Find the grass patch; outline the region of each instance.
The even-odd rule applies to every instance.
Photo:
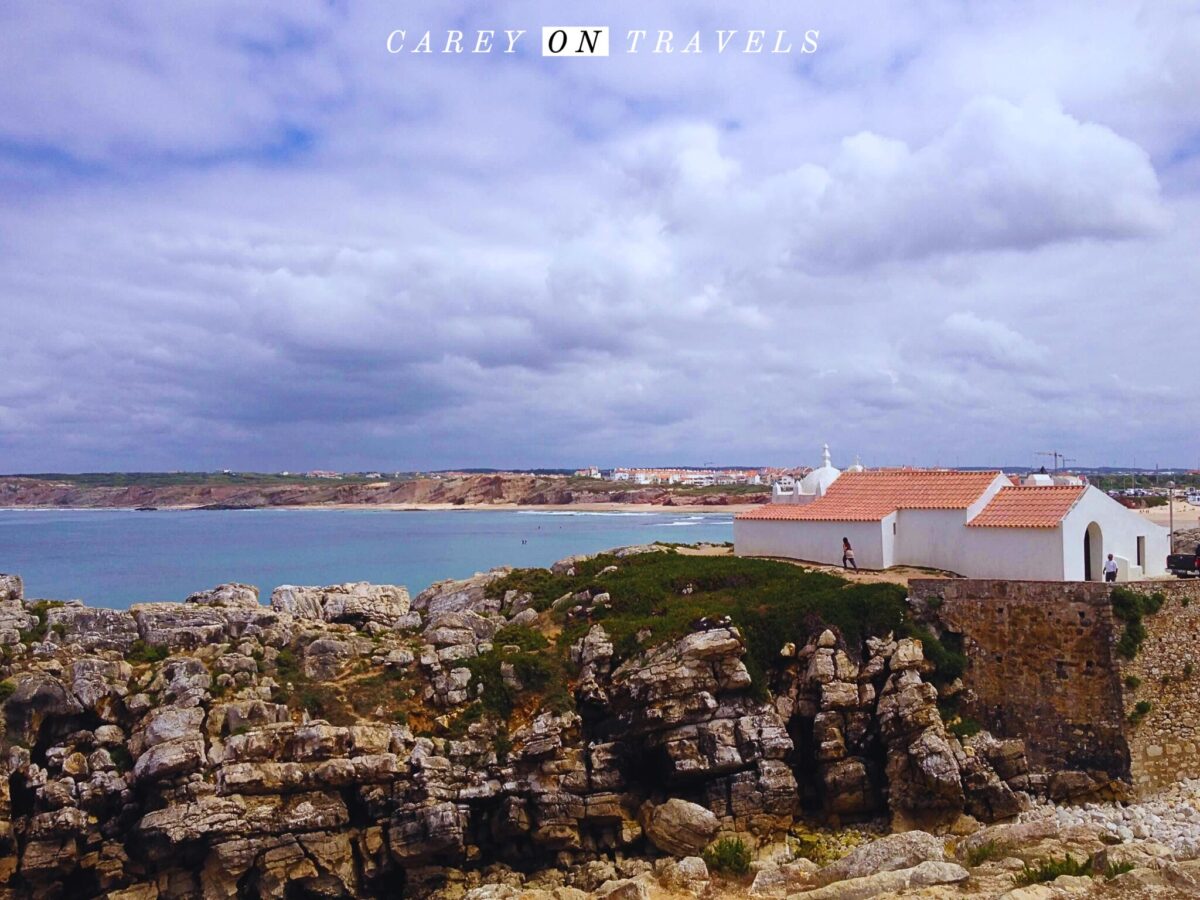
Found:
[[[169,654],[167,647],[152,645],[141,639],[136,639],[125,656],[126,661],[135,664],[146,664],[159,662],[167,658]]]
[[[1062,875],[1091,877],[1092,871],[1092,857],[1088,856],[1082,861],[1076,861],[1069,853],[1062,859],[1051,858],[1038,861],[1034,866],[1024,865],[1022,871],[1013,878],[1017,886],[1025,886],[1053,881]]]
[[[485,711],[506,719],[517,706],[549,703],[570,708],[568,648],[598,622],[614,643],[614,666],[648,648],[694,632],[698,619],[728,617],[744,636],[747,648],[745,662],[755,689],[761,696],[768,689],[768,673],[780,666],[779,648],[789,641],[801,646],[828,627],[841,634],[853,656],[860,654],[865,637],[888,634],[921,639],[926,657],[936,668],[930,679],[941,685],[961,676],[967,666],[961,636],[950,633],[941,638],[909,618],[903,586],[886,583],[852,583],[836,575],[777,561],[726,557],[686,556],[670,550],[618,558],[608,553],[575,563],[573,575],[557,574],[547,569],[516,569],[489,584],[488,595],[500,599],[510,590],[531,594],[534,608],[544,611],[563,595],[608,593],[607,607],[593,607],[587,617],[572,619],[564,608],[551,613],[562,629],[552,645],[537,630],[510,625],[496,634],[492,650],[462,663],[472,670],[472,685]],[[501,664],[510,664],[524,687],[518,692],[503,682]],[[960,733],[965,736],[977,730],[978,724],[963,718]]]
[[[986,862],[1005,858],[1009,852],[1009,845],[995,840],[990,840],[966,850],[965,861],[968,868],[972,868],[982,865]]]
[[[414,696],[412,680],[407,674],[391,669],[385,669],[376,674],[349,682],[344,685],[347,699],[351,707],[358,715],[369,718],[376,718],[380,712],[396,721],[401,717],[408,718],[401,707]]]
[[[288,701],[288,705],[294,709],[306,710],[311,717],[324,719],[333,725],[341,726],[355,724],[356,718],[347,712],[344,704],[335,690],[328,686],[310,682],[298,685]]]
[[[0,704],[8,700],[16,690],[16,684],[10,679],[5,679],[0,682]]]
[[[652,646],[691,632],[696,619],[728,615],[744,634],[754,669],[761,673],[776,665],[780,646],[790,640],[802,645],[812,633],[829,626],[839,630],[852,647],[868,635],[900,630],[905,620],[904,589],[890,584],[851,584],[836,576],[780,562],[729,557],[695,557],[669,552],[637,555],[621,559],[603,555],[576,565],[577,577],[556,576],[556,583],[544,585],[545,596],[556,598],[570,591],[609,592],[610,608],[594,614],[613,640],[617,663],[641,650],[638,632],[649,632],[645,645]],[[565,641],[571,642],[587,631],[589,623],[574,623],[564,630]],[[618,570],[596,580],[596,572],[613,564]]]
[[[703,859],[710,870],[722,873],[740,876],[746,874],[749,870],[751,859],[750,850],[740,838],[722,838],[703,852]]]

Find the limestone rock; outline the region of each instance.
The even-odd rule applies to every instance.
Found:
[[[0,574],[0,602],[21,601],[23,597],[23,583],[20,576],[12,574]]]
[[[323,587],[302,587],[287,585],[279,586],[272,592],[270,604],[273,610],[288,613],[299,619],[309,619],[334,623],[347,623],[359,628],[372,624],[390,628],[410,611],[410,599],[407,591],[403,586],[370,584],[364,581]]]
[[[890,870],[867,876],[851,878],[793,896],[807,900],[863,900],[910,889],[963,882],[970,877],[970,872],[957,864],[938,861],[927,861],[910,868]]]
[[[46,617],[48,629],[53,633],[61,632],[63,644],[79,644],[85,651],[112,650],[125,654],[140,636],[136,623],[129,611],[79,606],[64,606],[47,610]]]
[[[208,590],[194,593],[188,596],[183,602],[215,607],[230,608],[256,609],[260,606],[259,601],[259,591],[255,586],[238,583],[225,583]]]
[[[711,841],[719,828],[719,821],[712,811],[696,804],[677,798],[673,798],[653,808],[645,819],[644,826],[647,837],[661,850],[674,856],[683,857],[695,855]]]
[[[920,831],[909,831],[886,836],[857,848],[844,857],[822,868],[816,875],[816,881],[820,885],[873,875],[882,872],[910,868],[926,861],[941,861],[945,858],[943,841],[933,835]]]

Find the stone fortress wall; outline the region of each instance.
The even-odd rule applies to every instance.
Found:
[[[1115,649],[1125,624],[1113,616],[1110,598],[1112,586],[1100,583],[1020,581],[981,579],[917,579],[910,582],[910,597],[943,632],[961,635],[968,662],[962,681],[972,696],[968,712],[997,737],[1024,737],[1032,766],[1045,771],[1088,773],[1097,785],[1106,778],[1131,784],[1135,794],[1145,794],[1184,778],[1200,776],[1200,581],[1139,581],[1122,586],[1146,594],[1161,592],[1168,598],[1159,612],[1142,619],[1147,635],[1133,661],[1122,658]],[[1134,712],[1140,701],[1151,705],[1140,717]]]

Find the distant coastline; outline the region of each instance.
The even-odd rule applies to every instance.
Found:
[[[126,509],[131,510],[374,509],[386,511],[495,510],[516,511],[733,512],[745,510],[770,499],[766,489],[647,486],[627,487],[597,480],[533,475],[488,474],[438,478],[422,477],[393,480],[306,481],[184,478],[173,480],[168,476],[143,476],[115,477],[106,484],[83,478],[0,477],[0,509]]]

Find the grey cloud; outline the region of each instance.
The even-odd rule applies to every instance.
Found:
[[[1164,403],[1185,419],[1199,413],[1190,385],[1193,355],[1163,335],[1164,323],[1188,321],[1199,271],[1200,203],[1174,158],[1195,140],[1179,85],[1193,69],[1161,7],[1029,5],[1004,17],[955,4],[816,5],[795,16],[818,20],[830,43],[811,60],[614,58],[602,66],[555,70],[540,60],[394,60],[375,50],[389,26],[538,20],[546,9],[526,0],[486,10],[447,4],[262,3],[252,11],[215,3],[171,17],[149,4],[109,5],[94,26],[63,9],[10,7],[2,14],[19,50],[0,65],[0,300],[6,355],[0,366],[0,470],[131,468],[354,468],[708,461],[801,463],[823,439],[870,462],[1003,462],[1049,440],[1072,442],[1098,462],[1127,455],[1150,439],[1185,460],[1194,436],[1155,420]],[[613,21],[745,27],[773,11],[671,2],[655,12],[614,6]],[[1135,29],[1113,76],[1083,77],[1075,69]],[[1072,28],[1095,41],[1072,52]]]

